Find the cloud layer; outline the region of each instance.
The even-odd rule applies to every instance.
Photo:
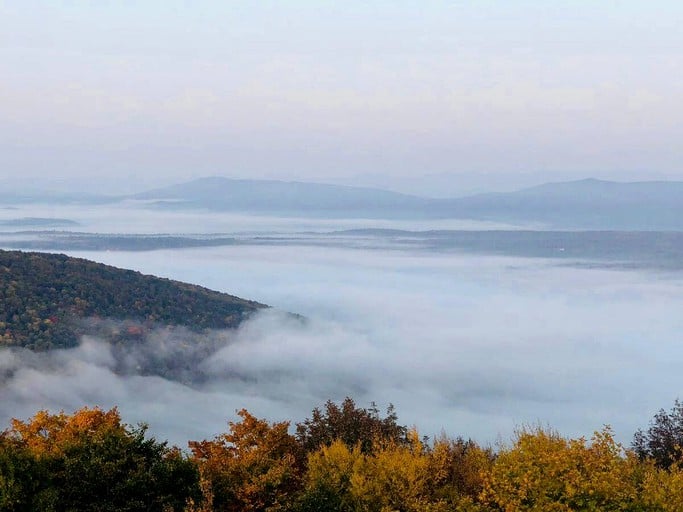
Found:
[[[172,252],[86,254],[100,261],[206,285],[307,315],[306,323],[274,310],[258,315],[234,332],[214,332],[200,338],[178,329],[154,331],[144,343],[125,349],[111,347],[101,341],[87,337],[77,349],[47,354],[0,351],[0,421],[5,425],[11,416],[26,417],[42,407],[71,410],[84,405],[120,406],[127,421],[148,421],[154,432],[177,443],[215,435],[241,406],[267,418],[300,420],[328,398],[354,397],[360,404],[394,402],[402,422],[416,425],[428,436],[443,430],[489,442],[510,435],[517,424],[547,421],[568,435],[585,435],[609,422],[624,441],[660,407],[668,407],[679,392],[680,374],[683,289],[680,276],[557,267],[548,261],[403,251],[259,246],[185,250]]]

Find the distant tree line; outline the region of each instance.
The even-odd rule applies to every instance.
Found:
[[[34,511],[56,512],[95,511],[205,512],[270,511],[408,512],[614,511],[683,511],[683,413],[683,406],[678,401],[670,412],[659,411],[646,430],[637,433],[631,450],[617,443],[607,427],[587,439],[568,439],[547,428],[524,428],[517,432],[511,444],[493,449],[462,438],[439,437],[430,442],[399,423],[392,407],[382,416],[376,407],[360,408],[349,397],[339,405],[330,401],[292,429],[288,421],[271,423],[241,409],[238,421],[228,423],[227,431],[213,439],[189,442],[189,453],[147,436],[146,427],[124,425],[118,411],[84,408],[72,414],[40,412],[27,421],[13,420],[9,428],[0,434],[0,508],[3,512]]]
[[[63,255],[0,250],[0,346],[19,346],[39,350],[75,346],[80,335],[84,334],[82,318],[93,318],[123,319],[136,321],[144,328],[159,325],[182,325],[192,329],[223,328],[235,327],[247,316],[264,305],[185,283],[155,277]]]

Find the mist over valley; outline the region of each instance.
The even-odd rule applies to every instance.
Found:
[[[323,401],[352,396],[360,403],[394,403],[406,423],[417,425],[427,436],[445,431],[490,443],[528,422],[548,423],[569,435],[587,435],[607,421],[626,442],[647,416],[678,394],[670,386],[677,378],[682,322],[678,313],[683,305],[680,232],[528,230],[528,226],[453,219],[331,219],[235,214],[231,212],[153,209],[127,205],[53,205],[42,203],[0,211],[1,219],[65,217],[75,224],[58,230],[1,228],[0,248],[57,252],[217,290],[272,306],[274,310],[258,313],[235,329],[196,333],[180,328],[151,327],[137,342],[112,344],[105,335],[126,319],[102,319],[100,335],[91,330],[76,348],[36,353],[17,348],[1,350],[0,422],[29,415],[39,408],[72,411],[83,405],[118,406],[128,419],[149,422],[154,433],[177,442],[214,435],[241,406],[269,419],[301,418]]]

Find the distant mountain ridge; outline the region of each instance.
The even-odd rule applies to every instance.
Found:
[[[442,206],[451,215],[458,217],[467,215],[475,219],[527,223],[540,223],[546,226],[567,229],[666,230],[683,230],[683,182],[630,182],[624,183],[590,179],[544,184],[510,193],[484,194],[459,199],[445,200]]]
[[[299,182],[252,180],[240,180],[218,177],[200,179],[130,196],[134,199],[150,201],[167,208],[204,208],[223,211],[237,211],[260,214],[349,218],[373,218],[466,219],[525,224],[567,229],[682,230],[683,226],[683,182],[646,181],[642,182],[616,182],[591,179],[543,184],[513,192],[481,194],[453,199],[434,199],[370,188]]]
[[[127,324],[127,328],[115,334],[118,341],[125,341],[126,337],[141,335],[145,329],[163,326],[184,326],[191,330],[235,328],[249,315],[267,306],[258,303],[190,284],[147,275],[65,255],[0,250],[0,346],[18,346],[39,350],[75,346],[81,334],[93,334],[85,328],[84,319],[116,320]]]
[[[416,215],[429,206],[430,199],[378,189],[294,181],[258,180],[233,179],[218,177],[208,177],[145,192],[131,196],[132,199],[164,202],[168,200],[168,206],[201,208],[256,213],[289,214],[313,214],[321,216],[333,215],[346,212],[373,216],[390,211],[395,214],[403,208]]]

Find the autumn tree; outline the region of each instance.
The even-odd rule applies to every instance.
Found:
[[[224,512],[253,511],[270,511],[287,510],[295,498],[295,493],[299,489],[302,466],[299,447],[294,437],[288,433],[289,422],[271,423],[257,418],[243,408],[238,414],[242,421],[229,422],[229,432],[221,434],[211,441],[191,441],[189,445],[195,460],[199,465],[204,488],[212,510]]]
[[[554,432],[540,429],[519,431],[513,447],[500,450],[491,470],[487,475],[481,500],[493,509],[507,512],[540,511],[575,511],[646,510],[640,505],[639,486],[641,475],[637,458],[624,452],[623,447],[614,441],[611,431],[607,428],[595,434],[589,443],[584,439],[566,439]]]
[[[654,460],[650,459],[645,459],[640,462],[640,469],[644,476],[641,494],[644,510],[651,510],[659,512],[680,512],[683,508],[683,470],[679,464],[674,464],[665,469],[656,467]]]
[[[340,512],[362,511],[367,512],[399,511],[406,512],[477,511],[476,499],[483,483],[483,472],[492,461],[489,453],[470,442],[465,450],[459,450],[459,441],[448,440],[444,437],[431,447],[423,443],[416,431],[408,431],[406,443],[380,442],[367,453],[361,452],[360,443],[351,448],[339,439],[309,454],[304,487],[297,512],[316,512],[322,510]],[[471,495],[466,494],[467,484],[472,486]]]
[[[451,438],[443,434],[436,438],[429,451],[429,485],[434,498],[444,501],[456,510],[464,510],[474,506],[484,489],[485,476],[490,471],[496,456],[491,449],[482,447],[472,440],[466,440],[461,437]]]
[[[305,478],[305,486],[297,505],[296,512],[315,512],[323,510],[338,512],[351,512],[355,510],[355,501],[351,483],[355,470],[364,457],[360,449],[360,445],[351,448],[340,440],[336,440],[329,445],[323,445],[317,451],[309,453]]]
[[[398,444],[392,442],[383,444],[356,464],[351,481],[351,489],[360,510],[381,512],[387,510],[399,510],[407,512],[420,512],[434,508],[439,503],[434,503],[430,495],[429,481],[431,477],[430,472],[429,456],[416,431],[409,431],[407,437],[409,442]]]

